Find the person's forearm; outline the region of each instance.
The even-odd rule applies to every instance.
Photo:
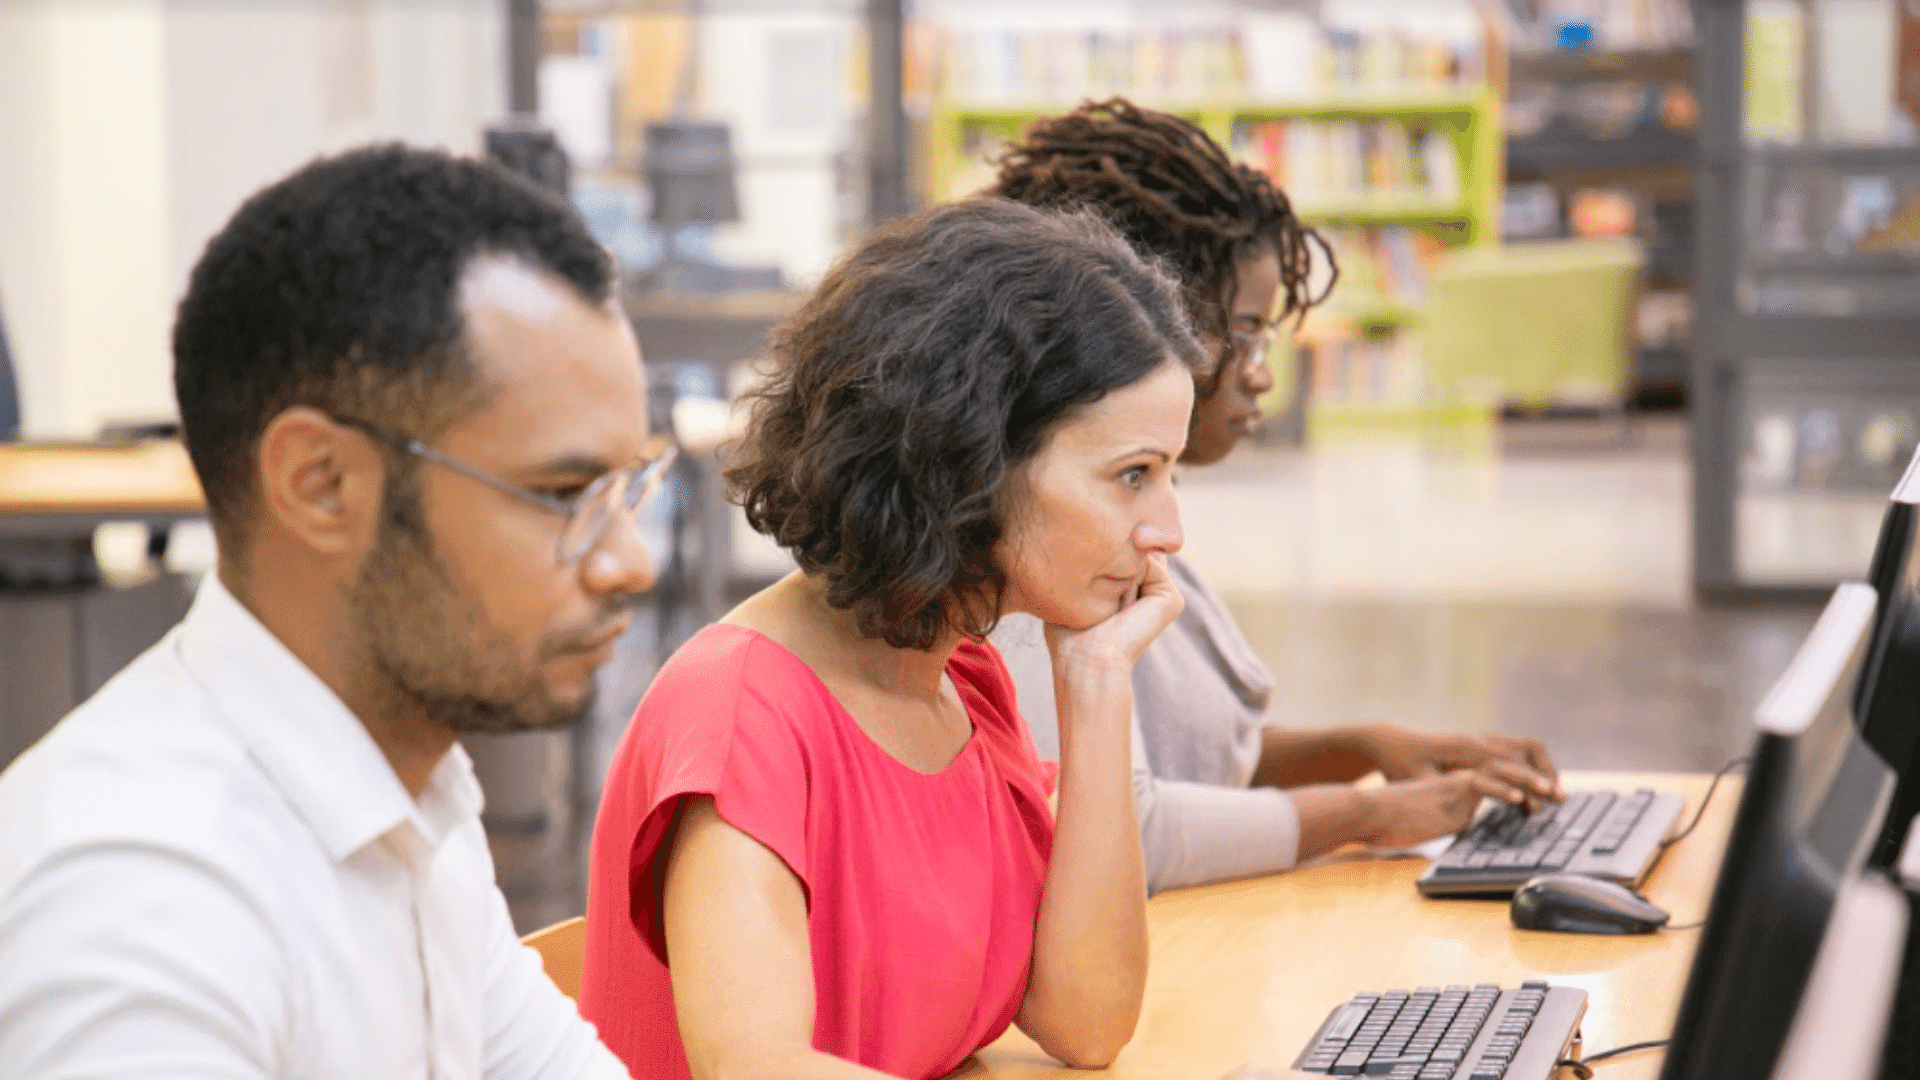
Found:
[[[1373,793],[1344,784],[1324,784],[1290,790],[1300,822],[1299,861],[1304,861],[1354,843],[1372,845],[1380,834],[1382,822],[1378,801]]]
[[[1049,1053],[1075,1067],[1105,1067],[1132,1036],[1142,1002],[1146,967],[1145,886],[1131,781],[1130,729],[1132,696],[1129,671],[1123,666],[1063,666],[1056,678],[1062,756],[1055,840],[1036,930],[1033,968],[1020,1026]]]
[[[1136,769],[1135,788],[1149,892],[1291,870],[1298,856],[1300,820],[1291,793],[1272,788],[1240,788],[1156,779],[1149,772],[1144,782]]]
[[[1260,760],[1251,781],[1252,786],[1292,788],[1313,784],[1347,783],[1373,772],[1377,764],[1367,744],[1367,728],[1361,724],[1316,730],[1294,730],[1272,727],[1263,728]]]

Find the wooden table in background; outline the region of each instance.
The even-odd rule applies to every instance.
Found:
[[[93,527],[105,521],[133,520],[164,522],[199,516],[204,512],[202,494],[183,447],[176,441],[160,441],[129,446],[37,444],[29,443],[0,444],[0,536],[51,538],[90,535]]]
[[[0,556],[5,558],[14,585],[0,588],[0,768],[176,622],[187,608],[185,581],[163,574],[128,587],[110,588],[99,582],[91,556],[94,529],[108,522],[136,522],[160,528],[204,515],[202,494],[182,445],[173,440],[128,445],[0,443]]]
[[[1150,968],[1143,1013],[1134,1038],[1107,1074],[1066,1070],[1015,1029],[982,1052],[972,1075],[1003,1080],[1107,1078],[1114,1080],[1213,1080],[1245,1062],[1281,1069],[1292,1063],[1333,1007],[1361,991],[1463,983],[1496,983],[1508,988],[1533,978],[1585,989],[1590,999],[1582,1027],[1586,1052],[1668,1036],[1700,932],[1696,930],[1623,937],[1527,932],[1510,926],[1507,901],[1425,900],[1414,888],[1424,860],[1336,857],[1284,875],[1166,892],[1149,902]],[[1740,790],[1737,778],[1721,783],[1697,831],[1666,852],[1643,890],[1679,926],[1703,921]],[[1569,773],[1564,780],[1572,788],[1654,789],[1682,793],[1689,800],[1679,824],[1690,821],[1710,778],[1691,774]],[[1657,1076],[1662,1055],[1652,1050],[1606,1063],[1605,1080],[1643,1080]]]

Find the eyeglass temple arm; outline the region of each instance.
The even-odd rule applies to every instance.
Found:
[[[574,507],[561,499],[525,489],[439,452],[416,440],[408,439],[401,445],[410,453],[448,468],[462,475],[500,491],[551,511],[564,517],[572,514]]]

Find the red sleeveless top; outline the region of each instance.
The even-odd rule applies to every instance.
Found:
[[[1055,773],[1037,758],[998,652],[989,643],[963,642],[946,668],[973,722],[973,736],[960,755],[938,774],[916,773],[874,743],[801,659],[757,631],[721,623],[704,629],[678,650],[652,683],[611,767],[595,832],[591,861],[582,1011],[639,1080],[688,1078],[659,923],[664,859],[657,858],[678,801],[689,794],[711,794],[721,817],[771,850],[798,879],[806,892],[817,1004],[815,1048],[898,1077],[942,1077],[1003,1032],[1018,1012],[1030,969],[1035,923],[1054,831],[1047,801]]]

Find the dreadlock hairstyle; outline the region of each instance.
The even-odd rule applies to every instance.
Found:
[[[1170,262],[1180,273],[1183,295],[1196,326],[1222,343],[1229,341],[1229,318],[1237,298],[1237,263],[1264,248],[1278,256],[1285,315],[1301,314],[1326,298],[1332,282],[1318,296],[1308,293],[1314,246],[1336,279],[1339,270],[1327,241],[1297,218],[1286,195],[1258,171],[1234,162],[1203,130],[1187,120],[1116,97],[1036,122],[998,158],[996,182],[986,193],[1042,208],[1084,207],[1105,214],[1132,243]]]

